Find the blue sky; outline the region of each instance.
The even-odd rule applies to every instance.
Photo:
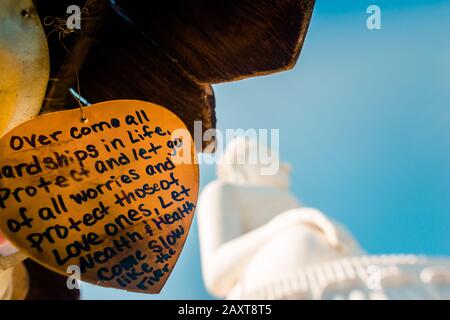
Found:
[[[330,216],[345,223],[370,253],[417,253],[433,255],[450,255],[450,44],[448,40],[450,27],[450,1],[424,0],[406,1],[318,0],[306,42],[296,68],[288,72],[216,86],[218,128],[280,128],[281,156],[293,165],[293,191],[306,205],[318,208]],[[83,284],[84,299],[211,299],[202,284],[197,227],[194,223],[184,250],[171,277],[160,295],[135,294]],[[366,8],[371,4],[380,5],[382,12],[382,30],[369,31],[366,27]],[[201,169],[202,186],[215,178],[214,167],[204,165]]]

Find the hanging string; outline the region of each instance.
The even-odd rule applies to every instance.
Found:
[[[58,40],[63,49],[67,52],[68,55],[72,55],[72,53],[66,46],[63,41],[65,38],[74,33],[81,33],[79,30],[68,28],[67,23],[68,16],[64,17],[58,17],[48,16],[44,18],[43,24],[47,27],[54,27],[47,35],[47,41],[51,35],[56,32],[58,33]],[[80,120],[84,123],[89,122],[85,112],[84,107],[91,105],[87,100],[83,98],[81,94],[79,77],[78,72],[74,66],[70,66],[73,70],[76,77],[77,92],[73,88],[69,88],[69,93],[74,97],[78,104],[80,109],[81,115]],[[90,17],[90,12],[85,6],[82,10],[83,16],[81,19],[82,21],[94,19],[98,19],[98,17]],[[59,81],[59,79],[53,79],[53,81]]]
[[[87,117],[86,116],[83,104],[81,100],[82,98],[81,94],[79,78],[78,73],[75,69],[74,71],[76,76],[77,86],[77,95],[75,95],[73,94],[73,90],[71,87],[69,90],[75,98],[77,101],[79,105],[81,113],[81,117],[80,119],[82,123],[87,123],[88,121]]]

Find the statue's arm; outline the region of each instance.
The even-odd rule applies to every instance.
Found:
[[[250,260],[254,252],[260,245],[262,238],[256,231],[243,235],[243,231],[241,221],[241,214],[239,206],[236,202],[233,186],[227,185],[218,181],[214,181],[205,187],[199,200],[198,207],[198,222],[199,228],[203,278],[208,291],[219,297],[224,297],[233,288],[241,273]]]
[[[199,209],[198,216],[202,262],[203,275],[207,289],[216,296],[223,297],[232,289],[238,280],[241,274],[254,255],[270,236],[271,229],[267,227],[261,227],[245,234],[241,222],[241,209],[235,199],[233,187],[218,183],[214,183],[209,185],[205,188],[199,201]]]
[[[253,257],[264,244],[270,239],[269,230],[266,225],[252,231],[242,236],[240,236],[220,246],[206,258],[203,261],[203,271],[206,286],[210,292],[219,297],[225,297],[235,285],[238,280]]]
[[[278,215],[266,224],[246,233],[242,226],[242,209],[236,196],[234,187],[215,181],[205,188],[199,201],[199,208],[198,215],[203,273],[206,286],[210,292],[217,296],[222,297],[226,296],[236,283],[255,253],[274,236],[292,226],[297,225],[311,226],[325,237],[331,246],[340,248],[340,236],[338,228],[322,213],[318,210],[310,208],[298,208],[286,211]]]

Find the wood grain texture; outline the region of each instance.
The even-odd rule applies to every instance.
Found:
[[[84,8],[82,16],[82,31],[67,33],[56,31],[54,25],[46,26],[51,56],[51,79],[42,113],[69,108],[77,107],[77,101],[67,92],[71,88],[77,89],[78,77],[82,96],[92,103],[113,99],[141,99],[165,106],[176,113],[186,124],[193,135],[194,121],[202,121],[204,130],[216,127],[214,92],[210,84],[237,80],[287,70],[294,66],[300,53],[308,28],[315,0],[166,0],[140,1],[118,0],[36,0],[39,15],[44,22],[48,16],[64,17],[67,6],[76,4]]]
[[[157,44],[199,83],[217,83],[242,79],[289,69],[295,65],[303,44],[311,17],[314,4],[314,0],[214,0],[181,0],[132,1],[122,0],[115,1],[122,10],[137,26],[141,30]]]
[[[104,100],[131,98],[152,102],[166,107],[182,118],[193,136],[194,130],[194,121],[202,121],[204,130],[215,127],[216,123],[215,114],[215,101],[212,87],[208,84],[196,84],[156,46],[144,36],[134,30],[133,26],[114,14],[109,14],[104,28],[98,35],[99,40],[93,47],[80,75],[81,92],[92,104]]]

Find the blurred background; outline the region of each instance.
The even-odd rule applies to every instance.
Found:
[[[410,253],[434,255],[450,255],[450,40],[450,0],[393,0],[379,1],[349,0],[317,0],[310,29],[299,61],[294,70],[279,74],[216,86],[218,128],[253,128],[280,129],[280,149],[282,158],[293,165],[292,189],[305,205],[318,208],[329,216],[346,224],[369,253]],[[160,295],[143,295],[82,284],[83,299],[211,299],[204,287],[201,272],[197,225],[195,220],[190,234],[174,271]],[[367,7],[372,4],[381,7],[382,30],[367,30]],[[201,165],[201,187],[216,178],[214,166]]]

